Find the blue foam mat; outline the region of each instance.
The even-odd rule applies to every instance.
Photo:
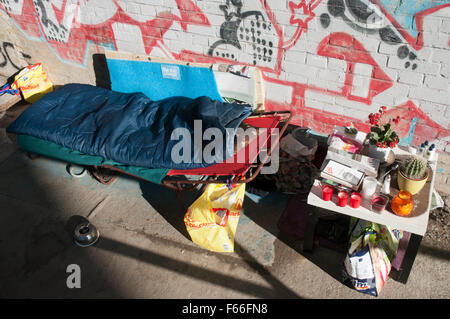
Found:
[[[154,62],[107,59],[107,63],[110,75],[111,83],[111,90],[126,93],[142,92],[150,98],[155,101],[175,96],[180,96],[192,98],[196,98],[200,96],[207,96],[214,100],[218,100],[224,102],[218,90],[213,71],[209,68],[188,66]]]

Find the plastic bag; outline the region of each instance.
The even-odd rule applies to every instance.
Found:
[[[36,63],[38,64],[30,65],[24,68],[15,76],[13,86],[12,84],[12,89],[19,89],[21,92],[23,97],[26,101],[30,103],[34,103],[46,94],[53,91],[53,84],[49,79],[47,73],[44,71],[41,63]]]
[[[19,91],[17,89],[13,89],[10,84],[7,83],[7,84],[0,88],[0,96],[6,93],[13,95],[19,95]]]
[[[353,288],[363,293],[378,296],[387,280],[391,269],[391,261],[395,256],[398,248],[398,244],[403,232],[392,228],[363,220],[351,219],[354,226],[351,234],[350,245],[347,255],[344,261],[344,282]]]
[[[234,252],[234,238],[245,194],[245,184],[233,184],[230,190],[226,184],[211,184],[206,187],[204,192],[188,209],[184,219],[187,230],[193,242],[198,245],[211,251],[220,252]]]
[[[280,142],[280,148],[286,152],[290,155],[295,158],[304,157],[308,156],[312,159],[317,151],[318,145],[317,140],[309,136],[303,128],[295,128],[292,133],[285,136]]]

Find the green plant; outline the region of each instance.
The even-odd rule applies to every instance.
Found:
[[[424,178],[427,171],[427,164],[424,160],[419,158],[415,156],[410,156],[402,162],[402,164],[400,168],[402,173],[408,178],[410,179],[414,179],[419,180]]]
[[[371,125],[370,132],[367,136],[369,143],[381,148],[393,148],[399,143],[399,138],[396,132],[392,128],[391,124],[391,120],[384,124],[381,123],[381,120],[386,111],[386,106],[382,106],[377,113],[373,113],[369,114],[369,121]],[[392,120],[393,124],[398,124],[400,120],[399,116],[398,116]]]

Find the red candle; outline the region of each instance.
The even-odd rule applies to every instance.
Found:
[[[333,187],[329,185],[324,185],[322,188],[322,197],[324,201],[330,201],[332,197],[333,189]]]
[[[338,194],[338,206],[343,207],[345,207],[347,205],[348,199],[348,193],[345,191],[340,191]]]
[[[361,202],[361,198],[362,198],[361,194],[357,192],[353,192],[350,197],[350,205],[352,208],[356,208],[360,207]]]

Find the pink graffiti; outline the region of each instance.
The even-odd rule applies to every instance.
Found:
[[[322,0],[312,0],[310,1],[302,0],[298,3],[290,0],[289,5],[291,12],[290,23],[297,27],[294,33],[289,39],[285,39],[282,26],[278,22],[267,1],[268,0],[259,0],[266,16],[271,24],[277,37],[277,42],[274,46],[277,51],[275,63],[270,67],[262,65],[258,65],[258,68],[263,71],[273,73],[277,75],[281,74],[281,69],[284,52],[294,46],[305,32],[307,32],[309,22],[315,17],[314,10],[320,4]],[[178,54],[173,55],[178,59],[195,62],[214,63],[226,63],[233,64],[254,66],[253,64],[241,61],[236,61],[224,58],[208,56],[208,55],[188,50],[183,50]],[[300,18],[297,13],[298,10],[302,12],[305,18]]]
[[[407,30],[398,23],[394,16],[389,13],[382,5],[379,0],[369,0],[378,6],[383,13],[402,36],[415,50],[419,50],[423,48],[424,44],[423,33],[423,29],[424,21],[425,17],[445,8],[450,7],[450,3],[443,4],[421,11],[414,15],[415,22],[418,33],[416,37],[409,34]]]
[[[282,44],[283,49],[289,49],[293,47],[301,36],[302,32],[306,32],[308,27],[308,23],[315,17],[314,9],[320,4],[321,0],[315,0],[311,1],[307,4],[305,0],[301,0],[297,5],[295,2],[289,1],[289,7],[291,14],[290,20],[290,24],[298,26],[292,38]],[[307,16],[306,19],[299,18],[297,14],[297,10],[302,10],[303,15]]]
[[[112,1],[116,7],[115,14],[104,22],[93,24],[83,24],[76,21],[77,11],[75,11],[73,21],[69,21],[73,29],[66,31],[70,33],[66,42],[59,41],[45,32],[41,32],[44,28],[45,21],[39,18],[38,10],[43,10],[43,6],[37,8],[31,0],[25,0],[20,15],[7,11],[5,7],[0,4],[0,8],[8,12],[12,18],[17,22],[24,32],[33,37],[39,37],[43,36],[49,45],[54,48],[61,58],[79,63],[83,63],[86,53],[87,46],[89,41],[101,45],[112,42],[117,50],[116,41],[112,27],[114,23],[123,23],[136,26],[140,29],[146,53],[149,54],[154,47],[162,44],[164,34],[171,28],[174,23],[179,23],[185,32],[189,24],[210,26],[208,19],[192,0],[175,0],[180,15],[176,15],[168,11],[159,12],[154,18],[144,22],[137,21],[124,11],[115,0]],[[70,17],[68,13],[69,0],[63,0],[60,10],[52,3],[51,8],[57,21],[56,22],[61,26],[66,15]],[[77,10],[79,10],[79,3],[77,2]],[[73,6],[69,9],[73,10]]]
[[[347,62],[347,68],[345,84],[340,93],[341,94],[351,100],[360,101],[370,105],[373,97],[388,89],[393,85],[392,80],[381,68],[375,61],[361,43],[360,43],[351,35],[344,33],[333,33],[323,39],[319,44],[317,53],[319,55],[343,60]],[[367,97],[362,97],[352,94],[353,86],[354,71],[356,63],[366,64],[372,67],[372,71],[368,94]]]
[[[324,88],[322,83],[302,83],[280,79],[285,52],[295,47],[308,30],[310,22],[317,16],[315,12],[322,0],[288,0],[288,17],[293,30],[289,35],[284,33],[284,27],[278,22],[277,13],[272,11],[267,0],[259,0],[259,8],[251,8],[239,23],[261,21],[257,18],[264,17],[264,22],[269,23],[272,29],[263,31],[263,36],[272,39],[273,56],[270,62],[262,63],[246,60],[241,57],[233,59],[222,55],[210,55],[200,51],[183,48],[176,52],[167,47],[164,38],[167,32],[177,26],[186,33],[189,25],[212,27],[207,17],[193,0],[172,0],[173,10],[155,11],[146,21],[144,17],[131,14],[119,4],[117,0],[106,2],[110,10],[100,21],[80,20],[81,1],[75,0],[64,0],[46,5],[40,0],[23,0],[21,9],[8,10],[4,5],[0,5],[27,35],[34,37],[43,38],[57,53],[61,58],[78,63],[83,63],[86,57],[87,47],[90,42],[100,46],[113,45],[116,50],[119,46],[116,39],[114,27],[120,24],[131,26],[139,30],[145,54],[151,54],[155,48],[160,48],[167,56],[186,61],[257,66],[263,73],[263,77],[266,82],[288,88],[292,95],[285,104],[266,99],[266,109],[271,110],[286,109],[287,105],[294,113],[294,124],[308,126],[319,132],[328,133],[334,125],[348,125],[352,123],[359,129],[368,132],[370,127],[367,121],[356,119],[350,116],[333,113],[331,107],[328,111],[308,106],[307,93],[311,92],[347,101],[362,103],[368,107],[372,105],[374,97],[386,91],[396,84],[377,63],[372,56],[354,36],[343,32],[334,32],[324,37],[317,47],[317,56],[341,60],[346,63],[345,78],[342,87],[338,86],[333,89]],[[403,117],[400,133],[407,134],[412,117],[418,120],[415,143],[419,137],[438,138],[449,136],[450,131],[432,120],[411,101],[391,108],[390,113]],[[377,5],[403,38],[416,50],[420,50],[424,45],[422,32],[425,17],[450,5],[446,4],[419,12],[414,17],[418,33],[417,37],[412,36],[402,29],[399,23],[383,9],[378,0],[369,0]],[[356,91],[355,79],[357,75],[357,68],[361,66],[370,73],[367,91]],[[64,37],[56,38],[49,33],[48,18],[56,25],[67,31]],[[93,6],[98,0],[84,1],[83,6]],[[43,9],[51,11],[46,13],[50,18],[43,14]],[[234,47],[236,54],[243,49]],[[244,52],[251,56],[257,52]],[[246,51],[253,50],[249,44]]]

